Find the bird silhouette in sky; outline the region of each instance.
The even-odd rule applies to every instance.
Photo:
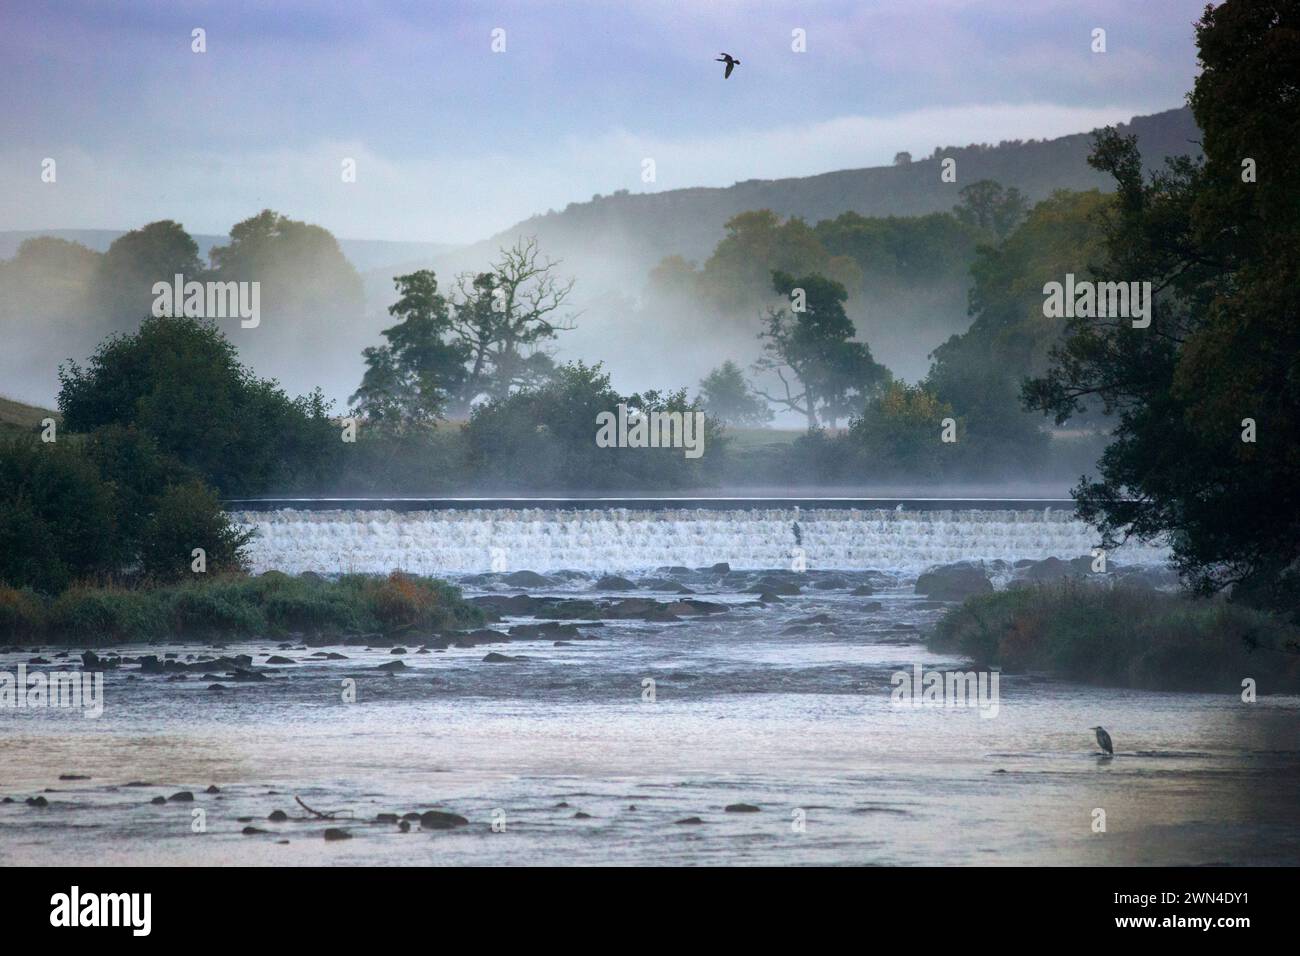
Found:
[[[739,64],[741,61],[732,57],[730,54],[723,52],[715,61],[725,63],[724,79],[729,78],[735,66]]]

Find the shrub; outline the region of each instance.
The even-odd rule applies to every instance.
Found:
[[[113,570],[121,556],[116,534],[115,498],[112,487],[101,478],[93,464],[64,441],[45,444],[24,437],[0,442],[0,539],[0,581],[16,587],[29,586],[43,591],[58,592],[74,579]]]
[[[148,640],[167,636],[169,623],[164,604],[155,593],[112,587],[95,588],[74,586],[53,601],[49,614],[49,632],[55,638],[74,639],[79,643],[100,644]]]
[[[944,615],[929,643],[935,650],[955,650],[984,665],[1000,666],[1011,672],[1036,670],[1087,683],[1165,690],[1240,692],[1243,677],[1253,677],[1263,693],[1300,690],[1300,630],[1277,617],[1239,605],[1129,587],[1063,582],[976,596]]]
[[[192,573],[193,549],[203,548],[207,574],[243,570],[245,565],[244,548],[253,536],[252,532],[241,532],[235,528],[214,492],[196,480],[167,489],[158,499],[154,512],[145,525],[140,551],[141,566],[145,573],[161,580],[178,580]]]
[[[159,595],[167,608],[169,628],[173,634],[184,636],[224,636],[233,638],[261,636],[268,632],[267,619],[254,595],[238,582],[218,581],[186,584]]]
[[[0,584],[0,640],[12,641],[36,638],[42,633],[46,625],[47,612],[44,600],[30,588],[18,589]]]

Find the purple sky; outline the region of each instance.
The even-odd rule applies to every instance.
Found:
[[[927,155],[936,145],[1060,135],[1180,105],[1196,71],[1192,31],[1202,0],[1067,2],[1046,0],[860,0],[790,3],[740,2],[366,2],[189,3],[172,0],[22,3],[0,0],[0,54],[6,87],[0,118],[0,229],[127,228],[158,218],[178,218],[193,232],[219,233],[265,206],[323,225],[343,237],[472,242],[531,214],[617,189],[656,190],[794,175],[886,163],[901,148]],[[725,83],[713,58],[724,49],[743,62]],[[207,53],[191,53],[191,29],[206,29]],[[1107,53],[1091,53],[1091,30],[1107,30]],[[342,159],[357,160],[357,183],[341,182]],[[57,183],[41,183],[41,161],[57,161]],[[655,159],[657,182],[640,181],[644,158]],[[493,28],[505,29],[506,52],[490,50]],[[806,30],[807,53],[791,50],[794,29]]]

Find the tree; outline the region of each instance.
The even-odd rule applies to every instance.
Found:
[[[343,253],[336,238],[324,227],[291,219],[268,208],[232,226],[229,244],[212,247],[213,278],[219,281],[258,283],[261,316],[257,326],[246,328],[238,321],[223,327],[246,361],[262,371],[270,370],[295,393],[325,384],[335,394],[345,394],[345,383],[354,381],[356,356],[370,338],[370,330],[364,323],[363,281]]]
[[[1027,202],[1016,187],[1005,189],[997,182],[990,180],[981,180],[963,187],[959,194],[961,202],[953,209],[954,215],[963,223],[991,234],[999,239],[1005,238],[1023,218],[1028,208]]]
[[[900,151],[895,154],[893,161],[893,165],[900,166],[910,165],[912,161],[912,156],[910,152],[906,151]]]
[[[150,317],[132,335],[117,334],[102,342],[85,367],[73,362],[60,367],[59,407],[69,431],[92,431],[106,425],[132,426],[149,435],[159,449],[197,472],[224,494],[246,494],[313,486],[327,478],[333,461],[331,450],[339,446],[338,432],[328,416],[328,406],[319,392],[291,401],[273,380],[260,379],[238,362],[234,347],[210,321],[181,317]]]
[[[110,328],[129,328],[151,313],[154,283],[161,282],[173,283],[175,274],[182,274],[186,281],[205,279],[206,271],[198,255],[198,245],[178,222],[164,219],[131,231],[114,240],[100,261],[95,296],[96,305],[108,316]]]
[[[725,234],[703,266],[699,281],[700,291],[706,300],[725,311],[749,313],[770,302],[770,277],[773,269],[803,276],[815,272],[826,274],[829,255],[812,230],[802,219],[792,218],[784,222],[772,210],[762,209],[737,214],[725,224]]]
[[[363,355],[367,368],[360,386],[350,399],[371,423],[398,433],[417,427],[430,427],[443,417],[448,404],[460,396],[466,380],[465,364],[469,357],[469,346],[457,341],[446,341],[454,328],[447,299],[439,293],[437,280],[432,270],[423,270],[394,278],[400,297],[387,311],[401,321],[381,332],[389,344],[365,349]]]
[[[1097,133],[1091,163],[1117,180],[1116,204],[1105,229],[1108,258],[1100,278],[1152,282],[1154,304],[1149,328],[1134,328],[1129,320],[1072,320],[1047,372],[1024,385],[1025,402],[1064,421],[1095,399],[1117,420],[1096,479],[1085,477],[1074,491],[1080,514],[1100,527],[1104,543],[1170,536],[1177,568],[1203,593],[1235,584],[1267,601],[1297,606],[1296,570],[1300,557],[1300,274],[1300,189],[1293,171],[1300,167],[1300,103],[1295,78],[1300,72],[1300,12],[1294,0],[1228,0],[1206,11],[1196,29],[1201,70],[1189,99],[1203,136],[1204,162],[1182,157],[1145,182],[1135,140],[1110,129]]]
[[[204,574],[246,570],[245,548],[254,536],[254,531],[241,531],[233,525],[216,495],[198,480],[169,487],[160,494],[153,512],[146,523],[140,549],[140,564],[146,575],[161,580],[180,580],[194,575],[194,549],[203,549]]]
[[[112,486],[101,477],[92,462],[65,441],[45,445],[25,436],[0,441],[0,548],[0,582],[16,587],[28,587],[51,593],[59,591],[75,580],[113,570],[125,555],[117,532],[116,502]]]
[[[1060,342],[1066,321],[1044,316],[1042,289],[1045,282],[1062,280],[1066,272],[1086,273],[1089,263],[1105,256],[1102,216],[1111,199],[1095,190],[1086,192],[1059,191],[1037,205],[1013,232],[1000,243],[981,245],[971,268],[970,312],[974,317],[968,331],[951,337],[934,350],[925,388],[953,407],[964,422],[962,448],[965,464],[976,469],[998,466],[1013,459],[1020,466],[1035,464],[1045,456],[1049,439],[1040,426],[1041,418],[1026,411],[1019,401],[1021,380],[1047,370],[1050,350]]]
[[[620,404],[644,414],[656,411],[691,413],[701,411],[697,402],[688,402],[684,389],[666,395],[654,391],[624,396],[615,390],[599,364],[590,367],[581,361],[561,365],[550,380],[477,405],[464,431],[469,463],[481,488],[525,488],[536,491],[577,491],[595,489],[633,490],[663,487],[692,487],[710,483],[720,471],[725,444],[718,425],[704,417],[702,457],[687,459],[682,448],[601,447],[597,442],[599,414],[616,413]]]
[[[847,294],[842,284],[818,275],[806,275],[799,279],[778,270],[771,275],[774,290],[791,301],[791,308],[769,308],[764,331],[759,336],[766,354],[755,363],[756,370],[776,376],[782,391],[775,395],[758,388],[755,393],[765,399],[806,417],[808,428],[816,428],[823,419],[831,425],[862,407],[869,396],[890,379],[887,369],[875,362],[867,344],[851,340],[856,330],[843,309]],[[793,300],[796,289],[803,291],[803,308],[799,310]]]
[[[556,318],[574,288],[574,279],[562,280],[552,273],[558,263],[541,257],[536,239],[527,237],[500,251],[500,257],[488,272],[457,277],[458,295],[453,322],[460,345],[467,350],[469,365],[461,397],[464,408],[480,397],[503,398],[517,388],[539,385],[552,375],[554,363],[541,346],[572,327],[567,318]]]
[[[162,452],[154,438],[134,426],[115,424],[104,425],[85,437],[82,446],[85,456],[96,468],[99,474],[113,489],[116,513],[115,532],[122,549],[131,555],[137,552],[145,532],[145,527],[157,504],[159,496],[172,486],[197,480],[197,474],[173,457]]]
[[[740,367],[733,361],[727,360],[711,372],[701,381],[699,402],[710,417],[726,424],[735,426],[760,425],[771,420],[773,415],[769,406],[751,390]]]
[[[850,438],[866,471],[874,477],[934,478],[944,473],[946,467],[955,460],[956,445],[940,441],[943,419],[956,416],[952,407],[923,387],[892,381],[880,394],[872,398],[861,415],[850,424]]]

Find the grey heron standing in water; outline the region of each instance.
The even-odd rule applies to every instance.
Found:
[[[1088,728],[1095,731],[1097,741],[1099,745],[1106,754],[1111,755],[1114,753],[1112,739],[1106,730],[1100,726]]]

